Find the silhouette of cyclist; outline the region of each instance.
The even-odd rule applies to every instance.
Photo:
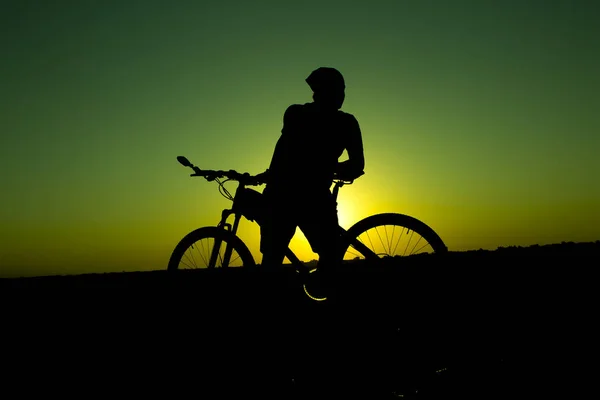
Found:
[[[313,103],[291,104],[284,113],[281,135],[277,141],[270,165],[266,172],[268,179],[263,195],[266,207],[266,214],[262,224],[260,249],[263,256],[262,266],[278,266],[283,263],[285,252],[298,226],[310,243],[312,251],[318,254],[318,271],[323,272],[337,262],[335,250],[339,236],[336,203],[330,190],[333,179],[354,180],[363,174],[364,162],[363,144],[359,123],[353,115],[340,110],[345,98],[345,83],[342,74],[334,68],[320,67],[312,72],[305,80],[313,91]],[[349,160],[338,162],[345,149]]]

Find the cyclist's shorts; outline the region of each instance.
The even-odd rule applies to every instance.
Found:
[[[339,231],[336,203],[329,191],[325,194],[320,196],[310,196],[294,197],[294,199],[274,198],[268,199],[264,219],[261,225],[261,252],[279,250],[287,248],[298,226],[306,237],[311,247],[312,251],[318,254],[325,250],[335,248]]]

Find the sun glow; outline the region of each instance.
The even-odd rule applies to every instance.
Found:
[[[338,202],[337,208],[338,212],[338,221],[340,226],[347,229],[355,223],[357,222],[357,214],[355,211],[355,205],[348,199],[346,199],[342,202]]]

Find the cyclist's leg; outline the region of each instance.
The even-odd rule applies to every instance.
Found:
[[[282,265],[285,257],[285,253],[291,240],[295,233],[296,227],[295,219],[292,218],[289,212],[280,206],[273,206],[265,214],[260,226],[260,250],[262,254],[262,258],[261,265],[267,267],[278,267]]]
[[[335,201],[329,192],[322,195],[315,196],[311,200],[309,206],[305,207],[299,223],[300,228],[309,242],[313,251],[319,255],[317,269],[327,287],[331,285],[332,275],[335,271],[340,261],[337,252],[339,238],[339,223]]]

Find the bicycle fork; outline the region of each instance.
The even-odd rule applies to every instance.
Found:
[[[221,220],[217,226],[234,235],[236,234],[239,224],[241,218],[241,214],[236,213],[234,221],[233,226],[226,222],[228,218],[234,211],[227,209],[222,211],[222,216]],[[220,251],[223,240],[215,238],[214,246],[212,250],[208,268],[213,268],[217,266],[217,262],[220,257],[221,252]],[[232,246],[228,243],[226,243],[225,251],[223,255],[221,267],[225,268],[228,267],[231,258],[232,252]]]

